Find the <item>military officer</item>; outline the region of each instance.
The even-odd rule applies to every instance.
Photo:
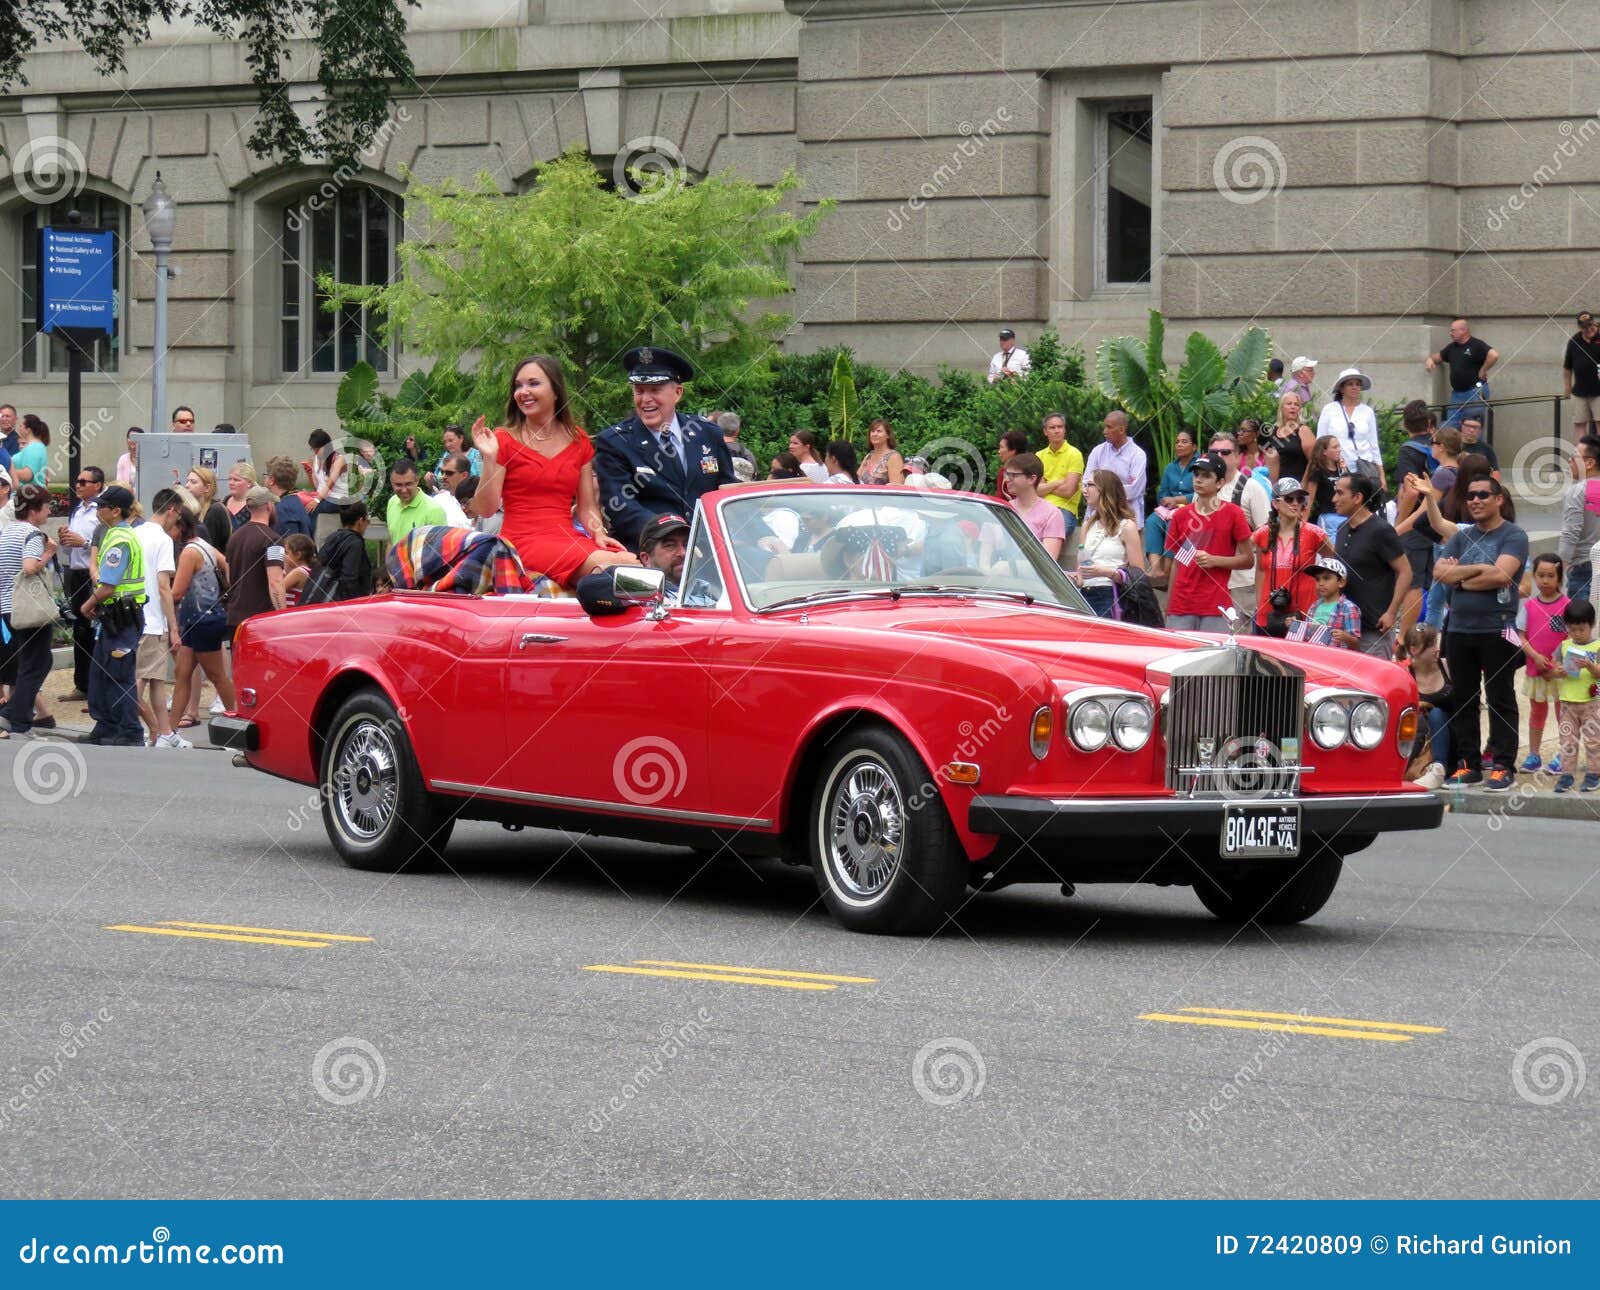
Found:
[[[82,616],[96,622],[96,636],[89,674],[88,703],[95,725],[86,743],[116,746],[144,746],[144,734],[138,713],[136,667],[146,593],[143,549],[128,521],[135,502],[131,491],[122,485],[105,488],[98,498],[98,520],[108,526],[99,543],[97,582],[92,593],[78,609]]]
[[[736,478],[722,430],[706,418],[678,413],[684,382],[692,377],[692,365],[681,355],[660,347],[639,347],[622,356],[634,397],[635,415],[608,428],[596,438],[594,463],[605,519],[612,535],[637,553],[644,526],[656,515],[671,513],[690,515],[699,497]]]

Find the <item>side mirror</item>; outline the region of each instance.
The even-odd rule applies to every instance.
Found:
[[[576,591],[581,607],[589,616],[600,617],[621,614],[630,606],[648,606],[650,619],[665,618],[667,612],[664,604],[666,576],[663,570],[638,566],[617,565],[589,575],[579,580]]]
[[[663,598],[665,591],[665,572],[661,569],[618,565],[611,568],[613,598],[621,605],[650,605]]]

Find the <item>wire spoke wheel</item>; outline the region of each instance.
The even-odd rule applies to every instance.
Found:
[[[365,719],[347,728],[335,753],[332,802],[339,825],[354,841],[369,842],[383,835],[393,821],[399,797],[399,754],[392,733],[376,720]]]
[[[828,811],[828,862],[841,885],[855,897],[870,898],[882,892],[892,880],[899,865],[904,841],[905,809],[898,785],[886,767],[875,758],[862,758],[838,776]]]

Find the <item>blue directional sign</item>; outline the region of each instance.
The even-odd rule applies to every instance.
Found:
[[[61,329],[112,334],[116,331],[115,232],[108,230],[50,227],[39,230],[38,265],[39,328],[47,334]]]

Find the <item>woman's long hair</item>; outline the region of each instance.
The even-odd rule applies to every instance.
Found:
[[[1095,470],[1090,477],[1100,493],[1096,507],[1096,519],[1102,529],[1108,536],[1120,532],[1122,522],[1134,519],[1121,479],[1114,473],[1107,470]]]
[[[569,431],[576,428],[571,415],[567,389],[558,359],[548,355],[534,355],[518,361],[512,369],[505,411],[505,425],[512,429],[520,428],[523,423],[522,413],[515,400],[515,391],[518,375],[529,363],[538,366],[550,385],[555,404],[553,420]]]
[[[215,470],[209,467],[196,466],[191,468],[191,472],[200,479],[205,488],[207,495],[201,505],[207,507],[217,501],[217,479]]]
[[[827,443],[826,454],[833,457],[842,472],[847,474],[853,483],[859,483],[859,462],[855,447],[846,441],[838,440]]]
[[[1487,457],[1479,453],[1467,452],[1460,457],[1455,481],[1448,495],[1441,499],[1438,507],[1443,517],[1453,523],[1470,522],[1465,495],[1471,484],[1493,478],[1493,470]],[[1514,501],[1510,493],[1502,488],[1503,499],[1501,513],[1503,519],[1514,522],[1516,518]]]
[[[1312,451],[1309,458],[1309,470],[1314,471],[1330,471],[1339,472],[1337,461],[1334,467],[1329,467],[1326,463],[1326,455],[1329,449],[1338,450],[1340,445],[1337,436],[1331,435],[1324,435],[1318,437],[1314,442]]]
[[[890,451],[898,451],[897,441],[892,426],[888,420],[883,418],[878,418],[871,421],[868,428],[869,432],[868,444],[870,450],[870,432],[874,429],[881,426],[886,434],[886,449]]]

